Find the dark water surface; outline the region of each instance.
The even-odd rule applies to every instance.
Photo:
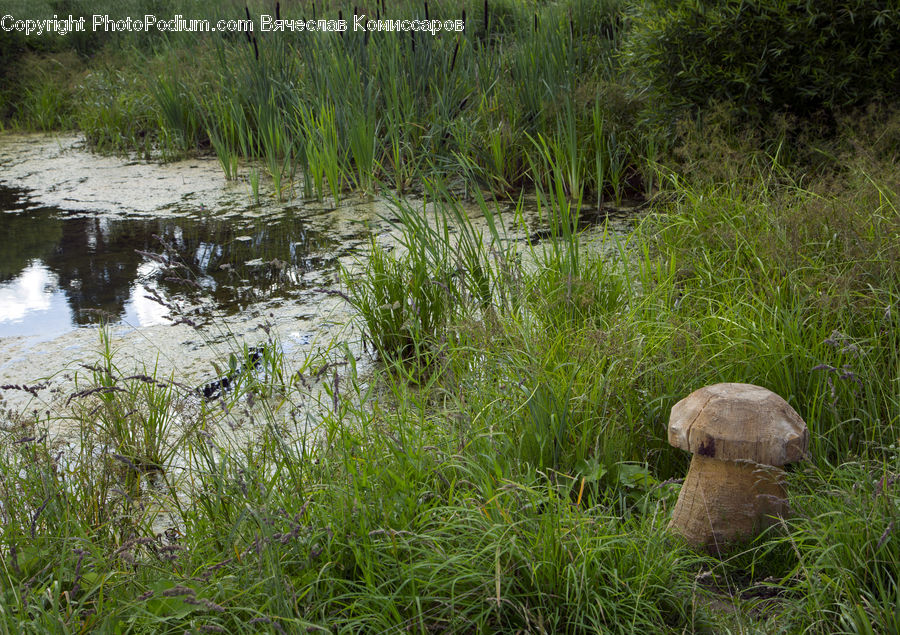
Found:
[[[336,269],[335,239],[309,227],[294,209],[287,208],[280,213],[262,218],[218,218],[203,210],[155,218],[144,215],[129,217],[33,205],[26,189],[0,185],[0,336],[54,336],[81,326],[94,325],[102,319],[138,327],[169,323],[175,319],[171,309],[177,305],[179,315],[198,321],[217,316],[234,314],[259,301],[290,296],[314,283],[308,280],[309,272]]]

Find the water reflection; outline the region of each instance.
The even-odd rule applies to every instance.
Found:
[[[31,335],[39,333],[49,336],[57,335],[71,329],[72,316],[64,294],[59,290],[56,275],[43,264],[36,262],[27,266],[17,278],[5,283],[0,283],[0,333],[6,336]]]
[[[103,316],[142,327],[173,319],[164,303],[191,307],[194,316],[233,314],[262,299],[288,296],[304,285],[305,276],[312,270],[329,269],[335,257],[326,255],[332,242],[309,228],[290,211],[263,219],[222,220],[207,215],[155,218],[116,218],[69,213],[53,208],[30,209],[26,192],[0,186],[0,336],[57,334],[77,326],[94,324]]]

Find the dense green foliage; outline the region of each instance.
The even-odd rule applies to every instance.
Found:
[[[349,187],[371,190],[375,181],[391,185],[398,192],[420,187],[421,178],[436,175],[506,194],[541,176],[531,172],[543,144],[566,160],[571,194],[583,193],[595,200],[640,191],[645,142],[630,131],[638,108],[617,78],[614,54],[622,33],[621,2],[574,1],[562,6],[525,3],[482,3],[473,1],[432,8],[435,19],[466,19],[466,30],[436,34],[371,32],[317,33],[181,34],[171,42],[157,35],[114,37],[88,60],[78,76],[61,77],[54,57],[27,56],[18,61],[18,89],[7,108],[15,125],[44,129],[73,126],[83,131],[89,143],[102,152],[135,150],[168,158],[199,151],[214,150],[228,179],[249,178],[240,163],[258,159],[273,182],[277,196],[339,197]],[[410,0],[367,14],[367,18],[424,19],[428,4]],[[250,6],[222,5],[205,17],[251,18],[258,23],[261,10],[273,15],[273,4]],[[311,18],[316,6],[282,3],[278,14],[285,18]],[[339,10],[352,26],[353,7],[334,5],[320,14],[335,19]],[[165,3],[164,11],[178,12],[180,4]],[[199,16],[196,8],[182,8],[186,17]]]
[[[695,0],[688,2],[649,0],[634,14],[627,52],[631,64],[643,82],[653,90],[654,101],[669,111],[689,108],[695,111],[714,102],[728,102],[751,119],[765,119],[774,112],[784,111],[805,117],[822,110],[831,114],[875,100],[893,101],[900,97],[900,5],[894,0],[870,0],[810,2],[796,0],[773,2],[762,0]]]
[[[466,18],[465,32],[421,36],[363,32],[329,33],[95,33],[23,37],[17,32],[1,32],[0,116],[13,125],[36,129],[79,128],[98,151],[138,151],[170,158],[193,152],[215,151],[228,179],[259,179],[260,170],[241,166],[248,160],[260,160],[279,197],[296,195],[339,198],[348,187],[372,190],[377,181],[401,192],[420,187],[422,177],[439,177],[508,194],[544,178],[542,152],[549,150],[565,172],[568,195],[600,202],[607,197],[635,196],[653,191],[653,166],[666,148],[674,117],[688,110],[695,114],[711,104],[726,104],[748,121],[772,125],[772,115],[784,113],[834,125],[836,116],[873,102],[889,102],[900,96],[900,7],[894,2],[831,3],[710,1],[679,3],[569,0],[559,4],[462,1],[430,9],[440,19]],[[124,6],[89,7],[79,2],[39,4],[22,11],[30,15],[107,13],[113,17],[147,14],[230,19],[274,13],[272,3],[218,4],[199,13],[196,6],[173,0],[151,4],[136,0]],[[337,17],[338,12],[352,23],[354,7],[336,2],[327,5],[279,4],[279,16],[286,18]],[[367,13],[367,18],[425,18],[427,3],[409,0]]]

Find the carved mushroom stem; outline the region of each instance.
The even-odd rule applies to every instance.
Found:
[[[684,537],[692,544],[704,547],[713,553],[719,552],[728,544],[748,539],[775,522],[775,517],[785,516],[789,513],[783,481],[784,473],[781,469],[748,461],[733,461],[710,458],[695,453],[668,527]]]

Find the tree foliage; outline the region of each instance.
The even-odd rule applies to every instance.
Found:
[[[624,52],[643,88],[652,92],[655,104],[665,112],[695,110],[717,101],[734,103],[749,119],[765,119],[771,112],[786,111],[803,117],[821,111],[831,113],[880,99],[900,97],[900,4],[897,0],[828,0],[813,2],[805,0],[647,0],[633,15],[633,28]]]

